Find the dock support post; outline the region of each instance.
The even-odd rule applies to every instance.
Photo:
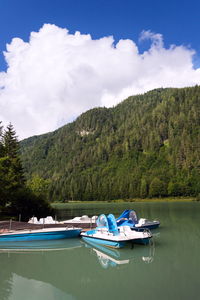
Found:
[[[10,219],[9,229],[11,232],[12,224],[12,219]]]

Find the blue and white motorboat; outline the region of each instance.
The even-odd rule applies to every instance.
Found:
[[[128,242],[143,244],[148,244],[150,239],[153,235],[148,230],[140,232],[138,231],[132,231],[130,227],[131,226],[121,226],[118,228],[116,220],[114,216],[115,215],[110,214],[106,217],[103,213],[97,220],[97,225],[96,229],[90,230],[86,232],[82,232],[81,235],[83,239],[87,242],[91,242],[110,247],[116,248],[120,248],[124,247],[127,243]]]
[[[142,218],[138,219],[136,212],[133,210],[126,209],[116,220],[117,222],[117,226],[128,226],[133,229],[135,230],[144,229],[154,229],[159,227],[160,223],[159,221],[155,220],[151,221],[144,218]]]
[[[20,230],[10,231],[0,233],[0,247],[2,242],[13,242],[32,241],[49,240],[53,240],[69,238],[77,237],[80,235],[81,229],[82,228],[76,228],[56,227],[58,228],[51,227],[53,228],[33,229],[29,230],[29,229],[24,230]]]

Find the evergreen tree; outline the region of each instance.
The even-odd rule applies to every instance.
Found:
[[[19,144],[18,139],[16,135],[16,133],[12,124],[10,123],[7,127],[3,134],[2,141],[4,149],[4,156],[8,157],[8,158],[10,162],[10,175],[18,187],[22,186],[24,183],[24,179],[23,170],[20,157],[19,150]]]
[[[4,155],[9,157],[9,158],[13,159],[19,156],[19,143],[17,138],[16,133],[12,124],[10,123],[5,131],[3,135],[3,141],[4,151]]]
[[[149,192],[149,196],[152,197],[159,197],[164,196],[166,195],[166,191],[164,183],[158,178],[156,176],[152,181],[150,185]]]
[[[141,179],[140,194],[141,199],[142,198],[146,198],[148,193],[147,190],[147,183],[145,179],[143,178]]]
[[[10,163],[7,157],[1,157],[0,160],[0,208],[2,208],[9,202],[10,198],[10,194],[12,191],[13,186],[10,175]]]
[[[24,187],[24,179],[22,167],[21,162],[19,156],[19,144],[13,127],[10,123],[6,130],[0,135],[2,136],[1,141],[1,146],[2,152],[1,150],[2,157],[0,160],[0,192],[1,206],[3,207],[5,204],[10,205],[14,199],[18,189]],[[2,126],[1,131],[2,133]]]
[[[25,184],[24,176],[19,154],[19,143],[13,126],[10,123],[7,128],[2,135],[2,127],[0,127],[0,193],[0,210],[2,210],[10,215],[16,215],[21,214],[23,220],[26,220],[34,214],[36,216],[46,216],[50,210],[48,203],[46,202],[46,198],[44,192],[44,180],[35,180],[32,184],[34,188],[32,189]]]

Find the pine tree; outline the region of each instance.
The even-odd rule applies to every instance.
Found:
[[[10,123],[2,135],[2,131],[3,127],[0,125],[0,208],[4,213],[8,213],[10,215],[15,215],[21,214],[23,220],[27,220],[33,215],[40,217],[45,216],[51,212],[49,205],[46,200],[46,193],[44,185],[48,181],[42,180],[36,180],[34,187],[30,186],[26,186],[24,178],[23,171],[20,159],[19,148],[19,144],[14,128]]]
[[[152,197],[158,197],[165,196],[166,194],[166,189],[164,184],[159,178],[155,177],[152,181],[150,185],[149,192],[149,196]]]
[[[12,179],[12,182],[18,187],[22,186],[24,185],[24,181],[23,170],[20,158],[19,151],[19,144],[18,139],[16,135],[16,133],[12,124],[10,123],[5,131],[3,135],[2,141],[4,149],[4,156],[5,156],[9,159],[10,165],[10,175]]]
[[[142,178],[141,180],[140,191],[140,197],[142,198],[146,198],[147,196],[147,183],[145,179],[146,178]]]
[[[19,143],[17,138],[16,133],[12,124],[10,123],[7,127],[7,131],[6,129],[3,135],[3,141],[4,151],[4,155],[7,156],[12,159],[18,157],[19,151]]]

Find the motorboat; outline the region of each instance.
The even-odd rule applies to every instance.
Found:
[[[1,247],[1,242],[13,242],[30,241],[49,240],[53,240],[69,238],[77,237],[79,236],[82,229],[80,228],[73,228],[59,227],[55,228],[53,227],[51,228],[34,229],[16,230],[12,230],[2,231],[0,234],[0,245]]]
[[[150,239],[152,236],[151,231],[147,230],[141,232],[137,231],[132,231],[130,227],[131,226],[122,226],[118,227],[117,224],[116,220],[113,214],[108,214],[110,215],[106,216],[102,213],[97,220],[97,226],[95,229],[84,232],[81,233],[82,238],[87,242],[93,242],[102,245],[115,248],[120,248],[124,247],[127,243],[128,242],[143,244],[148,244]]]
[[[128,226],[133,229],[135,230],[144,229],[154,229],[159,227],[160,223],[158,220],[155,220],[151,221],[147,219],[143,218],[138,219],[136,212],[133,210],[126,209],[116,220],[117,224],[117,226],[121,227],[122,226]]]

